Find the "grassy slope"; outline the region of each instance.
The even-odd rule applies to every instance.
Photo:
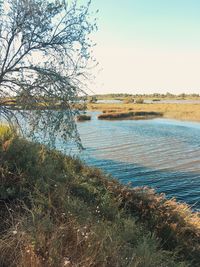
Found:
[[[23,267],[32,266],[44,267],[49,266],[74,266],[87,267],[91,266],[108,267],[128,266],[135,267],[199,266],[200,241],[200,219],[197,213],[193,215],[186,205],[179,205],[173,200],[166,201],[162,195],[157,195],[150,189],[130,189],[103,175],[99,170],[90,168],[84,165],[80,161],[67,157],[56,151],[50,151],[43,146],[28,142],[17,137],[10,139],[11,134],[5,129],[0,131],[1,140],[0,161],[1,159],[0,175],[0,267],[17,266]]]
[[[157,104],[124,104],[120,103],[114,104],[109,104],[105,103],[107,104],[88,104],[88,109],[91,110],[98,110],[106,112],[117,112],[115,113],[124,112],[128,112],[132,111],[137,112],[137,111],[150,112],[157,112],[162,113],[164,117],[185,120],[200,121],[200,104],[163,104],[165,103],[160,104],[156,103]]]

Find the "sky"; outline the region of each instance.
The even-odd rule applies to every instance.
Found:
[[[97,16],[98,30],[92,37],[97,44],[94,50],[94,55],[99,63],[98,67],[95,71],[96,78],[90,85],[90,89],[96,93],[152,93],[157,92],[161,93],[170,92],[175,94],[184,93],[200,93],[200,0],[92,0],[91,10],[99,9]]]

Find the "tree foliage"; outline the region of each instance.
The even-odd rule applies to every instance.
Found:
[[[42,133],[44,138],[51,145],[55,144],[56,137],[61,137],[65,139],[73,138],[79,141],[79,139],[74,118],[78,111],[75,109],[73,104],[78,102],[80,94],[84,94],[83,79],[85,79],[88,63],[91,59],[91,42],[89,38],[90,33],[96,29],[95,21],[91,23],[89,13],[90,1],[84,6],[79,5],[77,1],[63,1],[33,0],[5,0],[0,2],[0,116],[12,123],[16,123],[21,126],[24,121],[28,122],[27,131],[35,137]]]

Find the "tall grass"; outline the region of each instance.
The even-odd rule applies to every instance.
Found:
[[[21,267],[34,266],[43,267],[50,266],[55,267],[59,266],[102,267],[172,267],[199,266],[199,230],[200,220],[198,215],[193,215],[188,207],[179,205],[173,200],[166,200],[163,196],[157,195],[148,189],[131,189],[120,184],[111,178],[104,175],[100,170],[88,167],[78,160],[63,155],[56,151],[49,150],[43,146],[15,137],[6,148],[1,150],[0,185],[0,266],[5,267]]]
[[[158,117],[162,117],[163,115],[162,113],[154,112],[145,112],[141,111],[133,112],[127,111],[129,112],[103,112],[103,114],[98,115],[98,119],[105,119],[109,120],[122,119],[148,119]]]
[[[12,130],[8,125],[4,124],[0,124],[0,141],[1,145],[7,141],[11,139],[11,138],[14,134],[13,128]]]

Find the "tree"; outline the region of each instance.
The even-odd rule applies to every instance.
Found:
[[[51,146],[55,144],[56,137],[61,137],[67,140],[70,138],[80,141],[77,131],[75,121],[75,117],[78,112],[74,105],[84,93],[83,87],[88,63],[91,59],[90,49],[92,45],[88,35],[96,29],[96,23],[90,22],[89,14],[90,0],[86,5],[82,6],[78,5],[78,0],[70,1],[71,5],[67,1],[29,0],[0,0],[0,116],[5,119],[11,124],[18,124],[20,127],[24,121],[29,122],[26,131],[33,137],[43,134],[43,142],[47,142]]]

